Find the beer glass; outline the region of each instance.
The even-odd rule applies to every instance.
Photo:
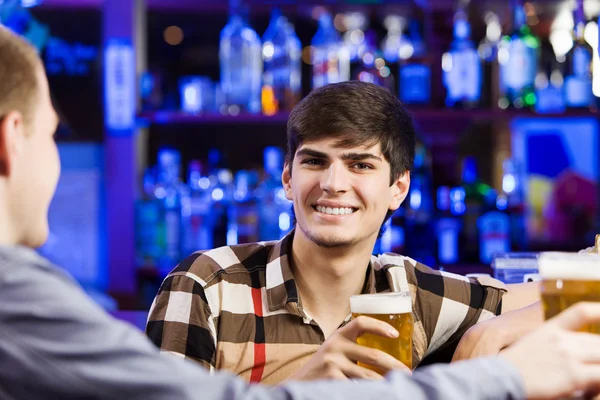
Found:
[[[600,255],[589,253],[572,253],[546,252],[539,255],[539,274],[542,278],[541,285],[541,290],[545,319],[549,319],[577,302],[585,301],[600,302]],[[600,333],[600,324],[596,323],[587,326],[582,330],[592,333]]]
[[[361,336],[357,340],[358,344],[364,346],[380,350],[394,357],[412,369],[412,337],[413,329],[412,300],[409,292],[399,292],[395,293],[389,293],[358,295],[350,297],[350,302],[352,317],[365,316],[377,319],[386,322],[394,327],[399,333],[399,337],[395,338],[389,338],[367,333]],[[377,368],[359,363],[363,367],[368,368],[381,374],[385,373]]]

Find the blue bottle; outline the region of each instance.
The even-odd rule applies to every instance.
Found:
[[[227,245],[231,245],[258,242],[258,204],[255,191],[258,179],[257,173],[253,171],[248,171],[242,170],[237,173],[235,179],[235,184],[232,199],[232,203],[228,210],[228,226]]]
[[[277,147],[267,147],[264,151],[264,177],[257,190],[257,196],[259,204],[259,239],[262,241],[277,240],[283,237],[291,227],[291,202],[286,199],[284,190],[281,181],[281,177],[283,166],[283,153],[281,149]]]

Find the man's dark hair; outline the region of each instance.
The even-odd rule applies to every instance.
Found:
[[[382,152],[391,167],[390,186],[405,172],[411,170],[414,161],[416,136],[412,118],[402,103],[388,90],[375,84],[358,81],[348,81],[343,83],[330,84],[314,90],[291,111],[287,126],[287,148],[286,161],[291,169],[296,151],[304,143],[329,138],[337,138],[336,146],[347,148],[363,145],[370,146],[380,143]],[[384,222],[394,213],[390,211],[386,216]]]

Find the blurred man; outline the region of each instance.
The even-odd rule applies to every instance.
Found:
[[[138,331],[126,324],[113,319],[91,301],[71,279],[32,250],[46,239],[48,233],[47,212],[59,175],[59,160],[53,134],[58,121],[50,101],[47,81],[40,61],[32,47],[0,25],[0,183],[0,399],[203,399],[207,400],[342,399],[448,399],[551,398],[600,385],[600,337],[574,332],[583,324],[600,320],[600,305],[583,304],[566,312],[498,357],[458,363],[450,367],[435,367],[415,373],[412,377],[397,371],[390,373],[385,382],[329,382],[294,384],[273,388],[246,384],[241,379],[224,374],[209,375],[200,368],[169,356],[160,356],[159,351]],[[396,335],[386,323],[368,318],[356,319],[354,335],[369,331],[381,335]]]

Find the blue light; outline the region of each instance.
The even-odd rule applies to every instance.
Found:
[[[496,200],[496,206],[498,210],[502,211],[506,210],[508,206],[508,202],[506,196],[498,196],[498,197]]]
[[[136,95],[135,60],[133,47],[130,41],[118,39],[111,39],[107,44],[104,51],[105,119],[105,125],[110,130],[128,132],[134,128],[135,116]]]
[[[281,212],[279,216],[279,229],[284,232],[290,229],[291,223],[291,219],[289,213],[285,212]]]
[[[218,188],[217,188],[213,190],[211,195],[214,201],[221,201],[224,197],[224,193],[222,189]]]
[[[419,189],[414,188],[410,193],[410,201],[409,199],[411,209],[418,209],[421,207],[422,199],[422,194],[420,189]]]
[[[506,174],[503,178],[502,184],[502,188],[505,193],[510,194],[516,189],[516,180],[514,175],[510,174]]]
[[[27,8],[36,6],[42,3],[42,0],[21,0],[21,3],[22,7]]]

